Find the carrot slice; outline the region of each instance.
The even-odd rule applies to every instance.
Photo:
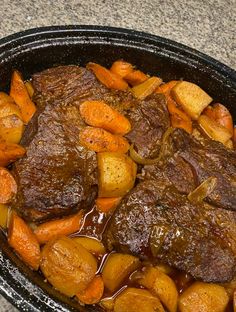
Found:
[[[129,63],[122,60],[116,60],[112,65],[110,71],[118,75],[123,78],[129,74],[129,73],[133,72],[133,68],[132,64]]]
[[[7,166],[11,163],[24,156],[25,152],[26,152],[24,148],[21,146],[17,144],[9,143],[4,142],[6,141],[1,141],[0,144],[0,166],[3,167]]]
[[[141,83],[142,83],[148,79],[148,76],[146,74],[139,70],[135,70],[131,72],[124,77],[124,80],[128,82],[131,86],[135,86]]]
[[[171,90],[179,81],[173,80],[171,81],[170,81],[166,83],[159,86],[156,90],[157,93],[161,93],[169,95]]]
[[[40,247],[36,237],[32,231],[24,221],[23,219],[22,219],[14,213],[13,213],[11,217],[10,226],[9,224],[8,240],[9,244],[23,260],[27,264],[34,270],[38,270],[40,261]]]
[[[30,120],[36,111],[36,108],[30,97],[26,87],[20,73],[18,71],[14,71],[12,76],[10,92],[10,96],[14,99],[15,103],[20,107],[22,114],[23,121],[27,124]]]
[[[131,130],[131,125],[128,119],[117,111],[102,101],[84,101],[80,106],[80,113],[82,117],[87,124],[91,126],[102,128],[115,134],[123,135],[127,133]]]
[[[17,191],[17,185],[13,177],[8,170],[2,167],[0,167],[0,202],[1,204],[5,204],[10,202]]]
[[[88,149],[97,152],[115,152],[126,153],[129,149],[129,143],[124,137],[117,135],[112,134],[100,128],[88,127],[87,127],[82,130],[81,131],[79,137],[81,145],[85,146]]]
[[[102,297],[104,290],[104,283],[102,277],[99,275],[97,275],[92,281],[89,285],[83,292],[79,293],[76,295],[79,300],[85,304],[94,304],[99,302]]]
[[[63,235],[67,235],[65,236],[72,234],[76,232],[81,228],[83,216],[83,211],[80,211],[80,212],[72,216],[63,218],[62,219],[50,221],[42,224],[37,227],[34,232],[40,244],[43,244],[56,237],[56,236]]]
[[[109,198],[101,197],[96,199],[96,204],[97,208],[100,212],[107,213],[114,210],[117,207],[120,202],[122,198],[123,197],[113,197]]]
[[[173,99],[168,95],[166,95],[167,103],[167,107],[170,114],[171,123],[172,127],[177,128],[181,128],[185,130],[187,132],[191,134],[192,132],[192,122],[190,117],[184,112],[177,107],[177,105]]]
[[[102,66],[98,64],[89,62],[87,65],[87,68],[93,71],[98,80],[108,88],[119,90],[125,90],[128,88],[128,84],[118,75],[114,73]]]

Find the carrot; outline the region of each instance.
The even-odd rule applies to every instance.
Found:
[[[22,114],[23,121],[27,124],[30,120],[36,111],[36,109],[35,105],[30,98],[29,94],[22,78],[20,73],[18,71],[14,71],[12,76],[10,92],[10,96],[14,99],[15,103],[20,107]]]
[[[94,304],[99,302],[102,297],[104,290],[104,283],[102,277],[99,275],[98,275],[94,277],[94,278],[87,288],[82,292],[81,292],[76,295],[79,300],[80,301],[85,304]]]
[[[36,237],[32,231],[24,221],[24,220],[20,218],[17,214],[13,213],[11,217],[8,234],[8,240],[9,244],[23,260],[27,264],[34,270],[38,270],[40,261],[40,247]]]
[[[173,80],[171,81],[170,81],[166,83],[159,86],[156,90],[157,93],[161,93],[169,95],[171,90],[179,81]]]
[[[172,127],[177,128],[181,128],[185,130],[186,132],[191,133],[192,133],[192,122],[190,117],[184,112],[177,107],[177,105],[173,99],[168,95],[166,95],[167,103],[167,107],[170,114],[171,123]]]
[[[124,80],[128,82],[131,86],[135,86],[141,83],[142,83],[148,79],[148,76],[146,74],[139,70],[135,70],[131,72],[124,77]]]
[[[121,197],[101,198],[103,197],[96,199],[96,205],[99,212],[107,213],[114,210],[117,207],[121,200]]]
[[[7,143],[4,141],[0,141],[0,166],[4,167],[9,165],[11,163],[24,156],[25,152],[26,152],[24,148],[21,146],[17,144],[11,143]]]
[[[0,202],[1,204],[5,204],[10,202],[17,191],[17,185],[13,177],[8,170],[2,167],[0,167]]]
[[[129,74],[129,73],[133,72],[133,68],[132,64],[129,63],[122,60],[116,60],[112,65],[110,71],[118,75],[123,78]]]
[[[65,236],[72,234],[76,232],[81,228],[83,216],[83,211],[78,211],[80,212],[72,216],[62,218],[62,219],[50,221],[42,224],[37,227],[34,231],[35,234],[40,244],[44,244],[48,242],[50,240],[60,235],[67,235]]]
[[[80,113],[82,117],[87,124],[91,126],[102,128],[112,133],[117,134],[123,135],[127,133],[131,130],[131,125],[128,119],[121,114],[117,111],[102,101],[84,101],[80,106]]]
[[[30,81],[26,81],[25,84],[26,87],[29,94],[30,98],[32,98],[34,93],[34,89],[32,83]]]
[[[119,135],[115,135],[110,133],[105,130],[100,128],[91,127],[87,127],[82,130],[81,131],[79,136],[80,142],[80,143],[88,149],[97,152],[117,152],[126,153],[129,149],[129,144],[127,140],[123,137]]]
[[[119,90],[125,90],[128,88],[128,84],[118,75],[112,72],[104,67],[100,65],[95,63],[90,62],[87,64],[87,68],[93,71],[93,72],[99,81],[107,87],[107,88]]]

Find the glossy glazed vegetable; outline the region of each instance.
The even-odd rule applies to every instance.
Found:
[[[13,198],[15,195],[17,191],[17,185],[13,177],[8,170],[2,167],[0,167],[0,203],[3,204],[9,203]]]
[[[224,312],[229,300],[228,296],[224,288],[218,285],[214,284],[209,284],[200,282],[196,282],[193,284],[182,293],[179,299],[179,308],[180,312]]]
[[[16,104],[20,107],[23,121],[27,124],[30,120],[36,111],[36,108],[30,97],[26,87],[20,73],[18,71],[14,71],[12,75],[11,86],[10,91],[10,95],[14,100]]]
[[[104,283],[105,287],[110,291],[113,292],[118,289],[124,279],[126,278],[141,265],[139,259],[131,255],[118,253],[113,253],[108,256],[102,271],[102,276]]]
[[[228,129],[222,126],[217,124],[214,120],[205,115],[201,115],[198,120],[198,122],[201,127],[211,139],[221,142],[223,144],[225,144],[232,136]]]
[[[96,199],[96,206],[99,212],[107,213],[111,212],[117,207],[121,200],[121,197],[110,197],[112,198],[101,197]]]
[[[105,248],[103,244],[99,241],[93,238],[88,237],[84,237],[80,236],[82,237],[77,237],[73,238],[73,241],[81,245],[87,250],[91,253],[95,255],[95,256],[99,256],[105,254]]]
[[[6,101],[6,102],[2,104],[0,103],[0,118],[6,117],[10,115],[15,115],[22,119],[22,116],[20,108],[14,102],[13,100],[9,95],[8,100],[9,98],[9,102]],[[0,101],[1,102],[1,98]]]
[[[44,275],[51,284],[58,290],[62,293],[70,297],[74,296],[78,293],[83,291],[89,286],[90,282],[94,279],[97,269],[97,263],[95,258],[82,246],[73,241],[72,239],[63,236],[50,241],[49,241],[42,250],[41,261],[40,267]]]
[[[10,214],[10,210],[6,205],[2,204],[0,204],[0,227],[4,229],[6,229],[8,225],[8,222]]]
[[[215,177],[210,177],[203,182],[196,188],[191,192],[188,195],[188,199],[192,202],[201,202],[209,195],[210,195],[216,186],[217,184],[217,178]]]
[[[124,79],[126,81],[132,86],[134,86],[138,85],[142,83],[148,79],[148,76],[146,74],[139,70],[135,70],[125,76]]]
[[[49,221],[40,225],[36,228],[34,232],[40,244],[43,244],[60,235],[68,235],[72,234],[76,232],[81,228],[83,217],[83,211],[79,211],[78,213],[72,216],[62,218],[57,220]]]
[[[26,152],[24,148],[17,144],[7,143],[4,141],[0,141],[0,166],[4,167],[15,161],[20,158],[24,156],[25,152]]]
[[[96,275],[85,290],[81,292],[76,294],[76,295],[80,302],[84,303],[85,304],[95,304],[99,302],[102,297],[104,290],[104,283],[102,278],[100,275]]]
[[[108,105],[103,101],[84,101],[80,106],[80,114],[84,120],[88,125],[96,127],[101,128],[115,134],[123,135],[127,133],[131,130],[131,125],[128,119],[116,110]]]
[[[87,68],[93,71],[93,72],[99,81],[107,87],[107,88],[121,90],[125,90],[128,88],[128,84],[118,75],[112,72],[104,67],[100,65],[95,63],[90,62],[87,64]]]
[[[177,310],[178,292],[175,284],[171,278],[167,275],[157,268],[153,267],[148,267],[144,270],[143,275],[143,277],[138,281],[140,285],[144,286],[145,287],[153,294],[157,296],[161,301],[163,305],[167,308],[169,312],[176,312]]]
[[[24,129],[24,125],[22,120],[16,115],[11,115],[7,116],[0,118],[0,137],[9,143],[14,143],[16,144],[20,142]]]
[[[133,72],[133,68],[132,64],[129,63],[122,60],[116,60],[112,65],[110,71],[118,75],[123,78],[129,74]]]
[[[26,81],[25,84],[26,87],[28,92],[29,96],[32,98],[34,94],[34,89],[32,83],[30,81]]]
[[[185,81],[181,81],[175,85],[171,91],[171,95],[173,96],[177,103],[181,105],[184,110],[192,119],[197,120],[203,110],[212,102],[212,98],[203,90],[200,87],[193,83]]]
[[[133,96],[141,100],[145,99],[147,97],[153,93],[156,89],[162,82],[162,81],[160,78],[156,77],[152,77],[150,78],[149,78],[142,83],[133,87],[131,90]]]
[[[123,137],[119,135],[115,135],[103,129],[99,128],[90,127],[86,127],[80,131],[79,138],[81,145],[85,146],[88,149],[97,152],[115,152],[126,153],[129,149],[129,144],[127,140]]]
[[[175,80],[171,80],[173,81],[170,81],[159,86],[156,90],[157,93],[162,93],[166,95],[169,95],[174,86],[180,81]]]
[[[105,153],[97,153],[98,165],[98,171],[99,175],[98,179],[99,191],[99,197],[121,197],[127,193],[133,187],[135,182],[137,169],[137,165],[127,155],[120,153],[103,152]]]
[[[36,237],[32,231],[26,223],[18,216],[14,213],[12,213],[8,231],[8,243],[16,252],[22,259],[22,260],[34,270],[38,270],[40,261],[40,247]]]
[[[158,298],[154,296],[148,291],[143,289],[131,288],[127,288],[116,298],[114,306],[114,312],[164,312],[164,309],[160,302]]]

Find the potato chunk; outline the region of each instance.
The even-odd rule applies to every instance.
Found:
[[[149,291],[142,289],[131,288],[127,288],[119,295],[115,301],[114,310],[114,312],[164,312],[164,309],[160,302],[158,298],[152,295]]]
[[[2,204],[0,204],[0,227],[3,227],[1,228],[6,229],[7,227],[10,214],[10,210],[6,205]]]
[[[180,104],[184,110],[192,119],[197,120],[203,110],[211,103],[212,99],[207,93],[198,86],[196,84],[185,81],[181,81],[174,86],[171,92],[172,95],[178,104]]]
[[[205,115],[201,115],[198,120],[198,122],[200,126],[206,133],[211,139],[221,142],[222,144],[226,144],[230,139],[232,136],[232,135],[228,129],[218,124],[212,119]]]
[[[93,238],[85,237],[76,237],[72,240],[79,244],[83,246],[86,249],[93,254],[97,256],[105,254],[105,248],[103,244],[99,241]]]
[[[126,278],[134,271],[139,267],[140,263],[139,259],[131,255],[127,254],[115,253],[111,253],[105,263],[104,267],[102,271],[102,279],[103,277],[105,287],[112,292],[114,292],[120,285],[125,278]]]
[[[160,270],[156,268],[152,267],[147,267],[143,274],[143,279],[142,277],[140,281],[139,279],[139,284],[147,288],[155,295],[157,295],[165,307],[171,312],[176,312],[177,308],[178,292],[175,284],[171,278]]]
[[[120,197],[125,195],[129,190],[133,188],[135,181],[137,169],[137,165],[133,161],[131,158],[126,155],[121,153],[109,152],[97,153],[98,164],[99,180],[99,197]]]
[[[7,103],[0,105],[0,118],[6,117],[10,115],[15,115],[19,117],[21,119],[22,119],[22,115],[19,107],[13,102],[8,102],[10,103]]]
[[[54,287],[62,293],[70,297],[74,296],[79,292],[81,292],[86,289],[89,284],[95,276],[97,269],[97,263],[95,258],[82,246],[78,244],[71,239],[63,236],[53,240],[46,244],[42,251],[40,268],[47,279]]]
[[[6,142],[10,143],[14,143],[16,144],[20,142],[24,129],[24,125],[21,119],[16,115],[10,115],[0,119],[0,135]]]
[[[200,282],[196,282],[185,290],[179,299],[179,308],[180,312],[221,312],[225,311],[225,309],[228,303],[229,299],[225,289],[219,285],[213,284],[209,284]]]

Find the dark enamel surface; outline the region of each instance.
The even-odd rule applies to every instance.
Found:
[[[162,77],[165,81],[182,78],[197,83],[217,101],[227,105],[236,120],[236,72],[215,60],[197,51],[166,39],[144,33],[128,30],[113,28],[90,26],[63,26],[34,29],[13,35],[0,40],[0,90],[8,90],[12,69],[21,70],[25,78],[29,78],[33,73],[58,64],[85,64],[89,61],[95,61],[108,66],[115,60],[121,58],[131,62],[144,71]],[[0,292],[20,310],[25,311],[63,311],[101,311],[98,307],[83,308],[75,302],[61,295],[44,282],[41,275],[30,270],[17,258],[7,244],[4,234],[0,232]]]

